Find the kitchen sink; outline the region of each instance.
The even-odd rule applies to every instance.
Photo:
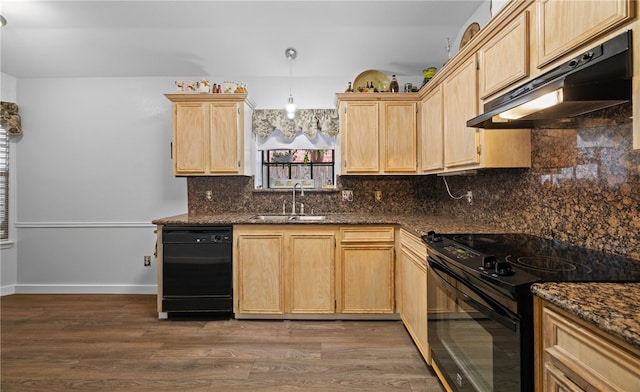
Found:
[[[326,220],[327,216],[323,215],[302,215],[298,216],[296,216],[292,217],[296,219],[293,220],[300,221],[322,221]]]
[[[317,221],[322,221],[326,220],[327,216],[325,215],[257,215],[251,218],[253,220],[267,221],[286,222],[294,222]]]

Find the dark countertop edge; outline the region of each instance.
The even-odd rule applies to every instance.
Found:
[[[448,232],[467,232],[471,231],[487,233],[502,233],[510,231],[495,225],[483,224],[471,224],[465,220],[453,218],[449,216],[433,214],[420,214],[416,215],[390,214],[350,213],[327,213],[327,219],[323,221],[290,222],[268,221],[263,221],[251,218],[261,213],[231,213],[227,214],[203,215],[195,217],[183,214],[153,220],[152,223],[159,225],[182,224],[196,225],[215,224],[252,225],[252,224],[267,225],[273,224],[278,225],[347,225],[351,224],[358,225],[396,225],[416,235],[420,236],[432,230],[443,233]]]
[[[533,294],[595,326],[601,330],[625,341],[636,348],[640,349],[640,302],[636,299],[640,298],[640,283],[578,283],[574,282],[558,283],[536,283],[530,288]]]

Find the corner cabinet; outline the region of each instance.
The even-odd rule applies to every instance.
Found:
[[[253,155],[245,152],[245,138],[250,141],[251,116],[254,105],[246,94],[164,94],[172,102],[173,124],[173,141],[172,145],[173,173],[177,176],[246,175],[250,174],[253,166],[251,162]]]
[[[417,93],[342,93],[337,95],[340,124],[340,130],[342,161],[340,170],[342,174],[416,174],[418,166],[417,121],[418,102]]]
[[[404,324],[421,354],[427,363],[431,365],[431,355],[427,337],[427,252],[425,244],[419,237],[401,229],[400,234],[400,252],[398,261],[400,278],[400,306],[399,313]]]
[[[640,385],[640,350],[624,341],[601,331],[596,327],[537,297],[534,297],[536,329],[536,392],[574,391],[637,391]]]

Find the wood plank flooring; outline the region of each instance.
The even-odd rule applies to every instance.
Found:
[[[442,388],[433,372],[422,359],[400,321],[267,321],[194,319],[182,320],[157,320],[154,295],[28,295],[17,294],[0,298],[1,370],[0,391],[248,391],[409,391],[442,392]]]

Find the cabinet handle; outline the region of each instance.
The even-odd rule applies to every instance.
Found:
[[[170,145],[170,158],[172,161],[173,157],[173,142],[171,142]]]

